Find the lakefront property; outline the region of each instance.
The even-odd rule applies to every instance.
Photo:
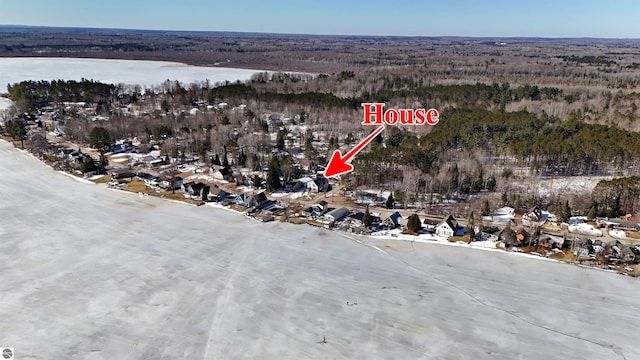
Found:
[[[263,131],[269,141],[259,146],[270,150],[271,156],[258,158],[255,145],[223,147],[224,153],[187,153],[188,138],[174,134],[170,127],[161,124],[143,140],[137,137],[115,138],[100,124],[108,124],[117,117],[132,118],[165,109],[166,95],[126,93],[107,105],[90,102],[45,102],[34,111],[3,121],[4,135],[17,140],[12,127],[21,129],[17,139],[26,141],[31,152],[54,167],[118,189],[181,200],[200,205],[211,204],[227,207],[263,222],[275,220],[307,224],[360,234],[410,240],[463,243],[478,247],[524,252],[539,256],[613,269],[625,274],[636,275],[640,249],[633,239],[640,238],[639,226],[633,219],[605,221],[567,212],[560,215],[547,212],[535,206],[531,209],[506,207],[496,209],[493,214],[468,212],[460,216],[444,202],[436,202],[431,209],[439,209],[437,213],[408,209],[393,197],[401,198],[402,194],[386,189],[353,190],[342,181],[324,177],[324,166],[310,161],[308,149],[330,149],[331,140],[298,124],[304,117],[297,115],[267,113],[253,115],[257,119],[265,119]],[[209,103],[198,100],[187,114],[184,107],[178,115],[186,121],[196,121],[205,115],[225,119],[245,115],[250,109],[245,104],[229,107],[228,103]],[[77,143],[66,132],[74,118],[82,118],[93,124],[88,144]],[[109,85],[91,82],[75,84],[83,91],[114,91]],[[101,106],[113,109],[104,115],[98,115]],[[242,132],[250,132],[249,121],[244,121]],[[307,148],[304,152],[296,153],[302,142]],[[171,111],[160,116],[176,116],[176,110]],[[60,86],[44,82],[41,87]],[[260,165],[263,158],[268,164]]]

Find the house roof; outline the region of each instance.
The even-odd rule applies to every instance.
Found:
[[[265,192],[261,192],[250,196],[248,200],[248,202],[252,200],[259,204],[260,204],[265,201],[268,201],[268,197],[267,199]]]
[[[337,219],[338,218],[344,216],[347,212],[348,214],[348,209],[345,207],[341,207],[332,210],[326,214],[324,215],[327,216],[332,217]]]
[[[458,226],[458,223],[454,218],[452,215],[449,215],[441,221],[438,225],[442,224],[446,224],[448,226],[455,232]]]
[[[364,218],[364,212],[356,212],[358,213],[354,213],[347,215],[348,218],[360,221]]]
[[[405,226],[407,223],[408,219],[405,218],[397,211],[394,212],[385,219],[385,221],[390,221],[394,224],[397,225],[401,225]]]

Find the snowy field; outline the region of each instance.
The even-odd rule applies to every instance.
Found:
[[[241,215],[211,207],[194,207],[80,182],[51,169],[0,140],[0,277],[2,286],[0,345],[15,348],[16,359],[413,359],[640,359],[637,331],[640,313],[638,280],[611,273],[499,252],[386,239],[354,238],[313,227],[251,221]]]
[[[92,79],[98,81],[117,84],[121,83],[133,85],[151,86],[158,85],[169,79],[173,81],[177,80],[185,84],[209,80],[212,85],[217,82],[242,80],[247,80],[259,70],[236,69],[219,67],[207,67],[191,66],[180,63],[157,61],[123,60],[92,59],[56,58],[0,58],[0,93],[5,92],[7,84],[11,84],[26,80],[55,80],[59,79],[70,80]]]

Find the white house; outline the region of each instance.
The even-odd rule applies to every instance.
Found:
[[[449,237],[454,236],[458,227],[458,222],[453,218],[454,217],[450,215],[447,217],[435,227],[435,233],[440,236]]]

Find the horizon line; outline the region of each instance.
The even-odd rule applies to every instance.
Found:
[[[225,30],[220,30],[154,29],[133,28],[103,27],[71,26],[39,25],[11,24],[0,24],[0,29],[5,28],[59,29],[68,30],[87,30],[110,31],[151,32],[196,33],[210,34],[221,33],[231,34],[297,36],[341,37],[402,38],[452,38],[475,39],[530,39],[553,40],[640,40],[640,37],[636,38],[581,36],[538,36],[530,35],[526,36],[510,35],[484,35],[480,36],[474,35],[383,35],[361,34],[332,34],[310,33],[274,32],[241,31]]]

